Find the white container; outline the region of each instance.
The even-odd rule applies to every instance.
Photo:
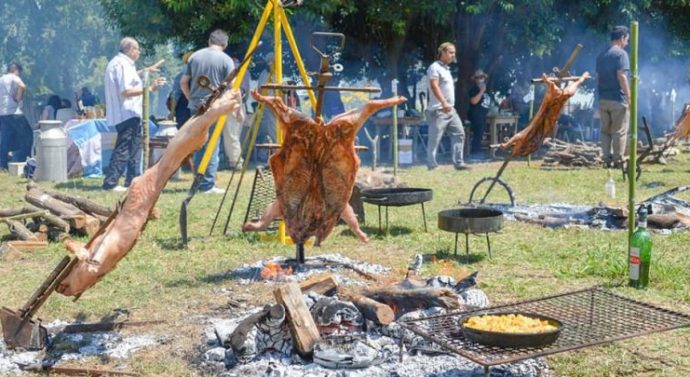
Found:
[[[17,176],[22,176],[24,172],[24,168],[26,164],[26,162],[9,162],[8,165],[8,171],[10,175]]]
[[[398,140],[398,160],[400,165],[409,165],[413,164],[413,139],[408,139],[402,138]]]
[[[175,136],[178,131],[177,127],[177,123],[173,121],[162,121],[158,123],[158,128],[154,136],[159,137],[165,137],[171,140]],[[152,151],[152,156],[150,164],[155,164],[163,155],[166,149],[160,148],[154,148]],[[172,178],[176,180],[181,179],[181,173],[179,168]]]
[[[41,120],[39,124],[40,133],[35,144],[36,152],[36,172],[34,176],[36,181],[45,181],[62,182],[67,181],[68,176],[67,165],[67,153],[68,145],[67,136],[62,126],[62,122],[51,120]]]

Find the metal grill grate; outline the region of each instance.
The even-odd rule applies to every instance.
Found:
[[[668,310],[620,296],[602,288],[597,287],[589,289],[493,307],[401,322],[401,326],[449,350],[486,367],[501,364],[568,351],[614,341],[683,327],[690,326],[690,315]],[[461,319],[469,315],[503,312],[509,311],[539,314],[560,320],[563,324],[561,335],[555,343],[542,348],[505,348],[484,346],[471,342],[463,337],[459,323]]]
[[[249,202],[244,222],[245,223],[249,221],[256,221],[260,219],[267,206],[272,202],[276,200],[276,194],[273,177],[270,168],[267,167],[257,166]],[[276,230],[278,227],[278,219],[275,219],[267,228],[267,230]]]

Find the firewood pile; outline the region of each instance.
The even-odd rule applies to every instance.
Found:
[[[302,357],[313,356],[316,362],[321,356],[315,348],[324,338],[344,333],[360,333],[370,326],[387,326],[405,314],[433,307],[456,310],[464,307],[460,292],[475,286],[476,273],[456,283],[452,281],[440,282],[436,278],[424,279],[416,275],[416,268],[411,266],[403,282],[393,283],[376,280],[371,288],[357,289],[341,285],[332,273],[314,275],[300,283],[290,282],[279,286],[274,290],[275,304],[268,304],[259,312],[246,318],[231,332],[222,334],[217,327],[216,335],[225,348],[233,348],[236,358],[244,364],[262,352],[263,348],[289,353],[290,346]]]
[[[113,213],[113,208],[102,205],[89,199],[46,188],[40,187],[33,182],[29,182],[24,198],[26,202],[24,206],[17,208],[0,208],[0,222],[5,223],[9,230],[8,240],[0,246],[0,255],[17,255],[23,251],[30,251],[48,246],[48,242],[60,242],[72,235],[92,237],[106,220]]]
[[[601,167],[603,163],[601,155],[601,149],[597,144],[588,142],[578,141],[575,143],[570,143],[556,139],[549,139],[544,142],[548,149],[543,158],[542,167],[556,167],[560,166],[569,167]]]

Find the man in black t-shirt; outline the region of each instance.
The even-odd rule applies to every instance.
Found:
[[[472,133],[470,149],[470,154],[476,157],[480,155],[481,151],[481,140],[486,128],[487,117],[491,104],[491,98],[486,91],[486,79],[489,77],[479,68],[471,78],[474,84],[469,91],[469,104],[468,117],[471,123],[471,129]]]
[[[630,68],[628,53],[623,49],[628,45],[629,31],[626,26],[615,26],[611,33],[611,46],[599,55],[596,62],[597,80],[597,86],[599,98],[599,108],[601,120],[601,127],[600,140],[605,166],[617,166],[622,162],[625,151],[629,120],[629,114],[630,92],[627,75]]]

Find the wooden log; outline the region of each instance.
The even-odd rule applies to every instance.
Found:
[[[30,189],[25,194],[25,200],[35,206],[49,210],[51,213],[64,218],[71,218],[77,216],[83,216],[84,214],[82,211],[73,205],[64,202],[54,198],[47,194],[37,189]]]
[[[40,232],[35,232],[33,233],[36,240],[46,242],[48,241],[48,236],[47,232],[42,232],[38,231]]]
[[[12,261],[17,260],[22,258],[22,254],[8,242],[5,242],[0,245],[0,256],[3,260]]]
[[[358,309],[362,313],[364,317],[380,325],[387,325],[391,323],[395,320],[395,313],[391,307],[367,297],[339,287],[338,294],[339,298],[352,302]]]
[[[433,307],[442,307],[448,309],[457,309],[461,308],[458,295],[450,289],[442,288],[428,288],[402,289],[395,287],[385,287],[379,289],[362,292],[365,296],[390,306],[396,314],[396,318],[406,313],[422,309]]]
[[[11,233],[17,238],[23,240],[27,240],[36,241],[37,239],[33,233],[22,223],[18,221],[14,220],[5,220],[8,226]]]
[[[299,284],[300,289],[302,293],[306,293],[310,291],[323,295],[332,296],[336,291],[338,287],[338,282],[334,275],[330,273],[321,274],[315,275],[305,280]]]
[[[274,295],[278,303],[284,306],[286,310],[288,326],[290,330],[296,351],[300,356],[307,357],[311,355],[315,344],[320,338],[319,332],[303,298],[301,291],[297,283],[288,283],[274,290]]]
[[[48,211],[44,211],[40,216],[44,221],[53,226],[59,228],[66,233],[69,233],[70,229],[70,224],[66,221],[59,217],[54,215]],[[29,206],[24,208],[35,209],[36,211],[40,210],[36,207],[32,206]]]
[[[110,216],[114,210],[111,208],[95,202],[89,199],[55,190],[40,187],[31,181],[27,186],[28,189],[37,189],[56,199],[73,205],[86,213],[98,215],[106,217]]]
[[[97,218],[93,216],[89,215],[85,215],[86,220],[85,221],[85,225],[80,229],[90,237],[93,237],[98,231],[101,225],[101,221]]]
[[[31,212],[35,212],[39,210],[35,207],[29,206],[24,206],[26,207],[16,208],[10,208],[6,209],[4,208],[0,208],[0,217],[10,217],[27,213]]]

